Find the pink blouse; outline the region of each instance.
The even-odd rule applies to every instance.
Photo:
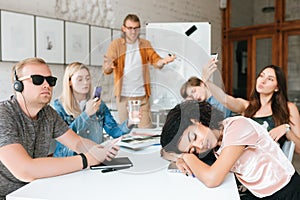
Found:
[[[240,182],[250,190],[256,197],[264,197],[269,196],[278,191],[288,184],[295,171],[294,167],[284,154],[277,143],[272,139],[266,129],[256,122],[248,118],[240,116],[228,118],[223,121],[224,127],[222,145],[216,153],[218,157],[222,150],[228,146],[237,145],[246,145],[244,152],[231,169],[231,171],[235,173]]]

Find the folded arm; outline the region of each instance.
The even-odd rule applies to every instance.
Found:
[[[216,187],[220,185],[224,180],[227,175],[228,174],[235,163],[237,161],[244,151],[245,146],[228,146],[223,149],[220,155],[213,165],[210,166],[205,163],[199,159],[193,154],[189,154],[187,153],[183,154],[182,158],[185,163],[186,163],[193,174],[202,182],[208,187]]]
[[[36,179],[55,176],[73,172],[81,170],[83,168],[83,164],[81,156],[79,155],[68,157],[59,158],[55,157],[47,157],[33,158],[28,154],[26,150],[20,143],[15,143],[6,145],[0,148],[0,160],[13,175],[20,180],[26,182],[32,181]],[[78,153],[81,152],[85,154],[88,162],[88,166],[98,164],[106,159],[109,160],[117,154],[119,147],[112,145],[104,147],[93,142],[87,139],[82,138],[75,133],[70,129],[68,131],[57,139],[59,141]]]
[[[117,155],[119,148],[118,146],[108,144],[107,146],[103,146],[98,144],[91,140],[81,137],[74,132],[70,129],[66,132],[66,133],[58,138],[57,139],[58,141],[77,153],[85,153],[88,159],[88,164],[90,165],[94,165],[102,162],[105,160],[109,160]]]
[[[1,161],[17,179],[22,180],[20,181],[28,182],[32,181],[36,179],[55,176],[81,170],[83,166],[82,164],[82,160],[80,156],[76,156],[61,158],[48,157],[38,158],[31,158],[27,152],[21,144],[15,143],[16,144],[11,144],[4,146],[0,148],[0,155]]]
[[[288,102],[288,106],[290,113],[290,123],[288,124],[290,127],[289,131],[287,128],[287,124],[282,124],[276,127],[269,131],[270,136],[274,139],[274,141],[278,142],[278,141],[282,136],[286,135],[287,139],[294,142],[295,144],[295,152],[299,154],[300,154],[300,118],[298,109],[296,105],[290,102]]]

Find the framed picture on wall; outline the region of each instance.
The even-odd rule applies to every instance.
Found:
[[[36,17],[36,53],[37,57],[41,57],[42,58],[48,63],[52,63],[63,64],[64,62],[64,22],[61,20],[52,19],[41,17]]]
[[[5,11],[1,11],[1,53],[3,61],[18,61],[22,60],[26,58],[33,57],[35,56],[34,29],[34,16],[32,15],[23,14]]]
[[[88,65],[90,64],[89,45],[89,25],[87,25],[76,23],[70,22],[66,22],[65,25],[65,34],[66,42],[65,40],[66,48],[66,64],[77,61],[85,64]]]
[[[91,26],[91,48],[90,52],[91,58],[91,65],[94,66],[101,66],[103,63],[104,55],[106,52],[108,47],[111,42],[111,30],[113,29],[99,27],[93,26]]]

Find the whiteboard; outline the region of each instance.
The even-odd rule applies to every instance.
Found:
[[[151,97],[152,107],[159,109],[169,109],[174,107],[175,105],[183,100],[180,94],[180,89],[183,83],[192,76],[201,77],[201,67],[205,65],[210,59],[211,47],[211,26],[209,22],[189,22],[179,23],[148,23],[146,26],[146,39],[150,41],[153,47],[161,57],[165,57],[169,54],[175,54],[177,58],[175,61],[164,66],[163,70],[157,70],[152,67],[150,68],[151,78],[151,87],[152,93]]]

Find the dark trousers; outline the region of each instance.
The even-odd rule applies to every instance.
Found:
[[[261,198],[259,198],[255,196],[248,190],[245,192],[246,193],[240,194],[240,199],[243,200],[286,200],[300,200],[300,177],[298,173],[296,171],[295,173],[292,177],[290,182],[283,188],[272,195],[267,197]]]

